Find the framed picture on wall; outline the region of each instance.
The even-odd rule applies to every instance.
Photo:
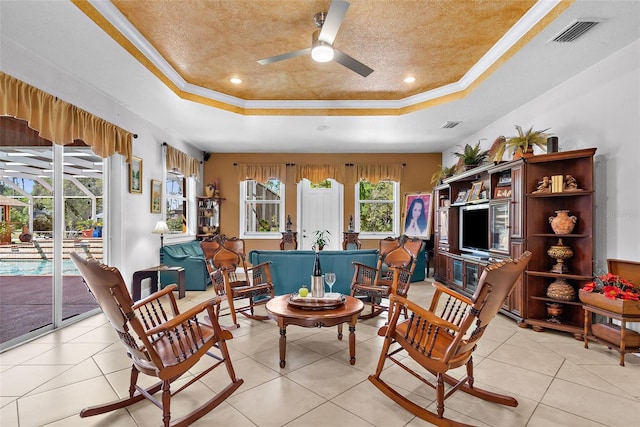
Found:
[[[143,164],[142,159],[134,156],[129,166],[129,193],[142,193]]]
[[[150,213],[161,213],[162,188],[162,183],[158,180],[151,180]]]
[[[402,225],[402,233],[412,237],[417,237],[426,239],[430,239],[432,224],[432,193],[405,193],[405,198],[404,221]]]

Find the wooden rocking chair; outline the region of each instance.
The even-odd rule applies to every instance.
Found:
[[[255,313],[255,307],[264,304],[275,296],[268,262],[252,266],[247,266],[244,240],[235,238],[227,238],[223,235],[218,235],[213,240],[203,241],[201,243],[207,266],[215,290],[218,295],[226,297],[233,324],[232,329],[240,327],[235,313],[240,313],[250,318],[258,320],[266,320],[270,318],[266,315],[259,315]],[[245,304],[237,306],[239,300],[245,300]],[[242,270],[240,274],[236,273],[239,266]],[[216,311],[220,316],[220,309]]]
[[[477,388],[474,384],[472,354],[490,321],[494,318],[521,275],[531,257],[531,252],[526,252],[516,260],[508,260],[485,267],[473,298],[467,298],[438,283],[433,284],[436,289],[429,311],[401,296],[391,295],[391,320],[377,332],[385,338],[375,374],[369,376],[369,380],[386,395],[407,410],[424,420],[439,426],[464,425],[444,417],[444,401],[456,391],[460,390],[485,400],[513,407],[519,405],[516,399]],[[425,407],[408,399],[381,378],[386,359],[393,362],[436,391],[437,403],[437,413],[429,411]],[[435,376],[435,384],[408,367],[397,354],[404,351],[412,359]],[[466,375],[459,380],[447,374],[448,370],[466,365]],[[398,322],[401,309],[407,309],[410,314],[407,320]],[[445,382],[451,386],[445,395]]]
[[[171,285],[137,302],[133,302],[120,272],[115,268],[104,265],[93,259],[85,259],[73,251],[70,256],[83,278],[86,285],[98,303],[125,347],[132,362],[128,397],[102,405],[86,408],[81,411],[80,416],[87,417],[105,413],[126,407],[147,398],[163,411],[162,421],[164,426],[187,426],[205,415],[225,400],[244,382],[236,377],[225,342],[232,338],[231,332],[220,329],[214,310],[217,302],[212,300],[198,304],[184,313],[179,312],[173,292],[177,286]],[[218,367],[225,367],[230,383],[224,387],[216,388],[217,392],[201,406],[180,419],[171,421],[171,398]],[[193,376],[187,372],[206,355],[212,357],[213,364],[197,375]],[[156,377],[161,381],[145,389],[136,385],[139,373]],[[171,391],[171,384],[187,373],[188,381],[175,391]],[[152,395],[161,390],[163,394],[160,401]],[[207,316],[210,324],[201,318]]]
[[[411,278],[415,268],[417,257],[423,245],[422,240],[404,235],[397,238],[389,237],[380,241],[378,262],[376,269],[361,263],[354,262],[355,270],[351,286],[351,296],[367,298],[367,303],[371,308],[370,313],[361,315],[360,319],[368,319],[376,316],[387,310],[387,306],[383,305],[383,299],[388,299],[391,294],[395,294],[406,297],[410,286]]]

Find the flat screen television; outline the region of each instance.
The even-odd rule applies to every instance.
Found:
[[[488,203],[480,204],[461,206],[460,215],[460,247],[461,251],[469,253],[473,255],[483,257],[488,256],[489,246],[489,207]]]

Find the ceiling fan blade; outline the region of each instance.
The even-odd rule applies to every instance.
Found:
[[[340,0],[333,0],[328,11],[327,15],[319,35],[318,39],[327,43],[333,45],[335,38],[350,5],[348,2]]]
[[[364,77],[366,77],[371,74],[374,70],[339,50],[334,48],[334,60],[340,64],[359,74]]]
[[[259,64],[264,65],[300,56],[310,53],[311,48],[306,48],[302,49],[283,54],[274,56],[267,58],[261,59],[257,61]]]

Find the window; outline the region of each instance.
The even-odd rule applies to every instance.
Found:
[[[355,192],[356,198],[355,204],[356,206],[356,213],[355,224],[356,228],[360,233],[360,237],[378,237],[382,235],[386,236],[399,234],[399,218],[400,208],[399,185],[397,182],[389,181],[382,181],[376,184],[373,184],[367,181],[361,181],[356,184]]]
[[[241,238],[280,238],[283,230],[284,218],[284,184],[278,180],[273,179],[263,183],[259,183],[254,180],[250,180],[242,181],[240,187],[240,234]]]
[[[166,220],[170,233],[187,233],[187,205],[186,178],[173,171],[167,171],[166,188]]]

